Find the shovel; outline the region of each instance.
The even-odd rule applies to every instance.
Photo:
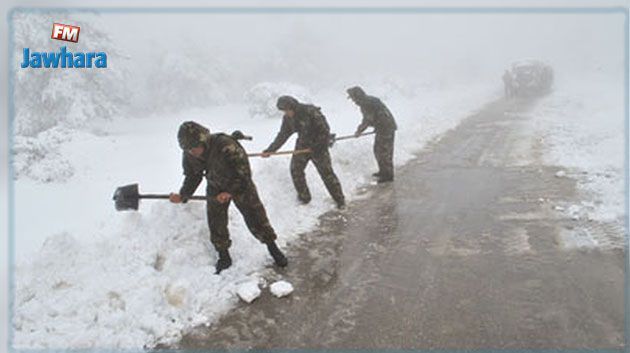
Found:
[[[375,134],[375,131],[373,131],[369,132],[363,133],[357,136],[353,134],[352,135],[348,135],[342,136],[337,137],[335,133],[330,135],[330,140],[329,147],[332,147],[336,141],[344,140],[348,139],[357,138],[363,136],[365,136]]]
[[[118,187],[113,195],[113,199],[115,203],[115,208],[117,211],[132,210],[138,210],[139,206],[139,199],[169,199],[169,195],[163,194],[140,194],[138,184],[131,184],[124,186]],[[191,196],[188,200],[207,200],[206,196]]]
[[[275,152],[271,152],[270,155],[288,155],[309,153],[312,151],[309,149],[302,149],[300,150],[291,150]],[[253,137],[246,135],[245,135],[239,130],[235,130],[231,135],[234,139],[241,140],[253,140]],[[249,157],[260,157],[264,154],[262,153],[251,153],[246,155]]]
[[[283,151],[275,152],[270,152],[270,155],[291,155],[300,154],[311,153],[311,149],[306,148],[308,149],[292,150]],[[252,154],[247,154],[248,157],[260,157],[264,154],[262,153],[250,153]]]

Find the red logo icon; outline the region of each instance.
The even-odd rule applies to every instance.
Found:
[[[51,38],[53,39],[71,42],[77,43],[79,39],[80,26],[67,25],[59,23],[53,23],[52,33]]]

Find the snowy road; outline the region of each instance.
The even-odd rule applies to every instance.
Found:
[[[580,201],[575,180],[558,174],[559,168],[542,165],[540,141],[528,129],[527,112],[532,102],[505,102],[501,100],[491,104],[430,145],[415,159],[399,170],[395,184],[367,188],[368,197],[353,203],[345,213],[330,212],[322,217],[320,228],[289,249],[291,264],[283,273],[276,274],[270,269],[267,278],[281,277],[292,282],[297,290],[287,298],[274,298],[267,289],[252,305],[241,305],[209,328],[198,328],[183,338],[182,348],[407,348],[430,349],[460,348],[620,348],[623,344],[623,253],[618,245],[599,241],[597,246],[586,246],[598,239],[622,239],[620,227],[593,221],[571,219],[555,205]]]

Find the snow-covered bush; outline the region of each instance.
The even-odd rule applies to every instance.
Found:
[[[290,95],[302,102],[310,102],[311,95],[306,88],[295,84],[284,82],[264,82],[255,85],[244,94],[244,99],[247,104],[250,115],[257,118],[271,118],[282,117],[276,106],[277,98],[283,95]]]
[[[36,137],[32,137],[20,135],[15,136],[13,150],[14,156],[13,165],[16,178],[26,177],[43,182],[63,182],[68,180],[74,173],[74,167],[60,154],[59,149],[62,144],[71,140],[73,132],[69,129],[57,126],[40,133]]]

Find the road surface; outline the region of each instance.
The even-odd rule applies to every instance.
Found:
[[[304,236],[303,241],[289,249],[290,266],[278,274],[270,269],[268,278],[281,277],[292,282],[297,289],[290,297],[278,299],[265,290],[262,297],[250,305],[242,304],[209,328],[196,328],[180,342],[180,348],[371,348],[429,349],[517,348],[530,349],[559,348],[619,348],[623,346],[624,300],[623,252],[618,246],[580,247],[575,244],[582,232],[597,233],[603,238],[620,238],[619,227],[573,220],[553,209],[558,202],[580,202],[575,180],[556,176],[559,167],[542,166],[539,140],[527,132],[527,110],[533,102],[500,100],[490,104],[430,145],[412,161],[398,170],[395,184],[369,186],[365,199],[352,203],[344,213],[332,212],[323,216],[318,230]]]

